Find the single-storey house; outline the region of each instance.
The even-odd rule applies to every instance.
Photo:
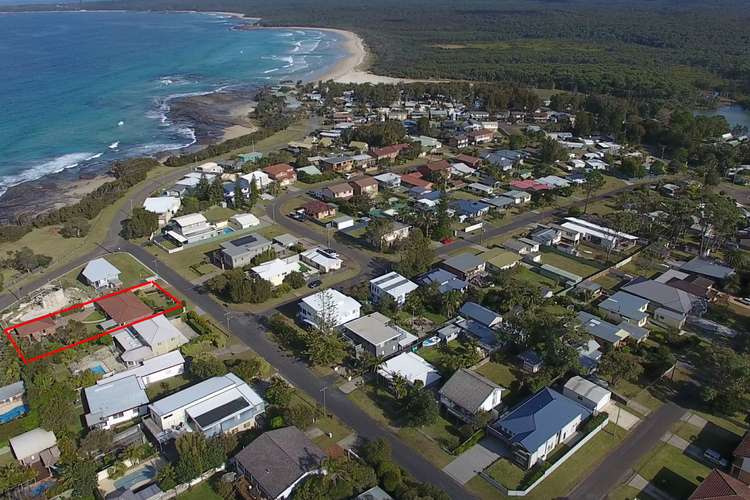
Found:
[[[9,439],[9,446],[16,460],[23,466],[32,466],[35,464],[40,463],[48,470],[55,465],[60,457],[60,451],[57,445],[57,440],[54,433],[38,427],[24,433],[14,436]]]
[[[599,413],[609,404],[611,397],[610,391],[590,381],[579,376],[573,376],[565,384],[563,390],[564,395],[584,406],[593,412],[594,416]]]
[[[176,196],[162,196],[158,197],[149,197],[144,200],[143,207],[146,211],[157,214],[159,227],[162,227],[178,212],[181,206],[181,199]]]
[[[530,373],[536,373],[540,370],[543,365],[543,360],[536,352],[532,350],[528,350],[519,354],[516,358],[521,362],[522,369]]]
[[[336,215],[336,207],[318,200],[314,200],[307,203],[302,207],[307,216],[317,220],[322,220]]]
[[[337,172],[335,173],[347,172],[352,170],[354,166],[354,163],[351,157],[345,156],[336,156],[338,157],[323,158],[320,163],[320,165],[324,171]]]
[[[418,283],[423,286],[429,286],[433,283],[437,285],[440,293],[443,294],[453,290],[464,292],[469,286],[468,282],[460,278],[456,275],[444,269],[436,268],[429,271],[417,279]]]
[[[296,427],[286,427],[265,432],[242,449],[232,460],[237,470],[253,487],[253,497],[276,500],[289,498],[296,486],[306,478],[312,475],[326,473],[322,466],[327,455]]]
[[[712,260],[699,257],[694,257],[694,258],[680,267],[681,271],[693,274],[697,274],[715,280],[723,280],[734,274],[735,270],[731,267],[722,265]]]
[[[471,219],[478,219],[487,215],[490,209],[490,205],[480,201],[458,199],[460,200],[451,201],[450,206],[456,213],[460,220]]]
[[[471,423],[480,412],[492,412],[501,402],[503,388],[488,379],[473,371],[462,368],[455,372],[439,391],[439,399],[442,406],[450,413],[464,422]]]
[[[380,174],[373,177],[378,183],[382,188],[391,188],[391,189],[400,187],[401,183],[401,176],[395,173],[389,172],[385,172],[387,173]]]
[[[252,267],[250,271],[253,275],[261,279],[268,281],[272,286],[277,287],[283,283],[284,278],[294,272],[299,272],[300,268],[299,260],[300,256],[295,255],[284,259],[276,258]]]
[[[240,213],[231,216],[228,220],[228,226],[236,230],[242,230],[259,225],[260,223],[259,219],[254,215],[250,213]]]
[[[545,459],[559,444],[563,443],[575,434],[578,428],[592,413],[589,409],[575,401],[549,388],[545,388],[502,416],[488,427],[489,432],[510,446],[512,450],[512,460],[523,468],[530,469],[538,462]]]
[[[387,380],[391,381],[396,376],[400,376],[408,382],[412,384],[419,382],[426,388],[438,382],[442,378],[437,369],[421,357],[412,352],[404,352],[388,360],[379,366],[378,370],[378,374]]]
[[[630,338],[638,344],[645,339],[650,334],[648,330],[639,326],[623,321],[616,325],[606,321],[585,311],[579,311],[577,317],[586,332],[597,339],[615,347],[619,346],[623,342]]]
[[[512,199],[515,205],[520,205],[530,202],[532,198],[531,194],[527,192],[519,190],[512,190],[504,192],[501,196]]]
[[[328,186],[322,190],[322,195],[328,200],[345,200],[351,198],[354,194],[354,188],[348,183],[341,183]]]
[[[81,273],[84,282],[89,285],[97,289],[118,287],[122,284],[120,280],[120,271],[113,265],[104,258],[98,258],[89,262],[84,268]]]
[[[151,308],[144,303],[132,292],[126,292],[115,295],[105,297],[97,301],[96,304],[109,318],[119,325],[123,325],[144,319],[154,313]]]
[[[688,500],[750,500],[750,486],[745,483],[718,469],[713,469],[692,493]]]
[[[343,260],[321,248],[317,247],[301,253],[299,257],[302,262],[311,266],[323,273],[327,273],[333,271],[341,269],[343,264]]]
[[[459,311],[460,316],[468,320],[476,321],[489,328],[494,328],[498,326],[502,323],[502,316],[491,310],[474,302],[469,301],[463,304]]]
[[[30,338],[37,341],[48,335],[55,333],[57,326],[55,320],[50,317],[46,317],[31,321],[14,327],[15,335],[20,338]]]

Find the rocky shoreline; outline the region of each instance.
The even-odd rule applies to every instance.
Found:
[[[170,102],[169,121],[192,128],[196,137],[196,144],[186,149],[195,149],[241,135],[253,132],[256,128],[248,116],[254,108],[257,89],[233,89],[201,95],[176,98]],[[22,216],[29,217],[75,203],[84,196],[112,178],[108,173],[110,163],[102,162],[69,169],[10,187],[0,198],[0,223],[14,223]]]

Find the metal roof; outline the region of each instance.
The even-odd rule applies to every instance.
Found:
[[[104,280],[109,280],[118,279],[120,272],[118,269],[104,258],[98,258],[89,262],[84,268],[82,272],[83,276],[90,282],[96,282]]]
[[[86,416],[87,424],[92,425],[118,413],[148,404],[149,401],[136,376],[130,376],[85,388],[84,392],[89,412]]]

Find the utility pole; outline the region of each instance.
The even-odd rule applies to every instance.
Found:
[[[323,412],[324,416],[327,416],[326,403],[326,392],[328,388],[328,386],[327,385],[320,389],[321,394],[322,392],[323,406]]]
[[[227,309],[224,313],[226,324],[227,334],[231,333],[230,332],[230,320],[232,312],[231,311]]]

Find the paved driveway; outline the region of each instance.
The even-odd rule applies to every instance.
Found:
[[[497,439],[490,437],[485,437],[478,443],[455,459],[442,470],[461,484],[464,484],[474,477],[477,473],[488,467],[499,458],[508,454],[509,450]]]
[[[614,401],[610,401],[604,408],[603,411],[608,413],[610,421],[615,424],[628,431],[640,421],[640,418],[629,412],[617,405],[616,405]]]

